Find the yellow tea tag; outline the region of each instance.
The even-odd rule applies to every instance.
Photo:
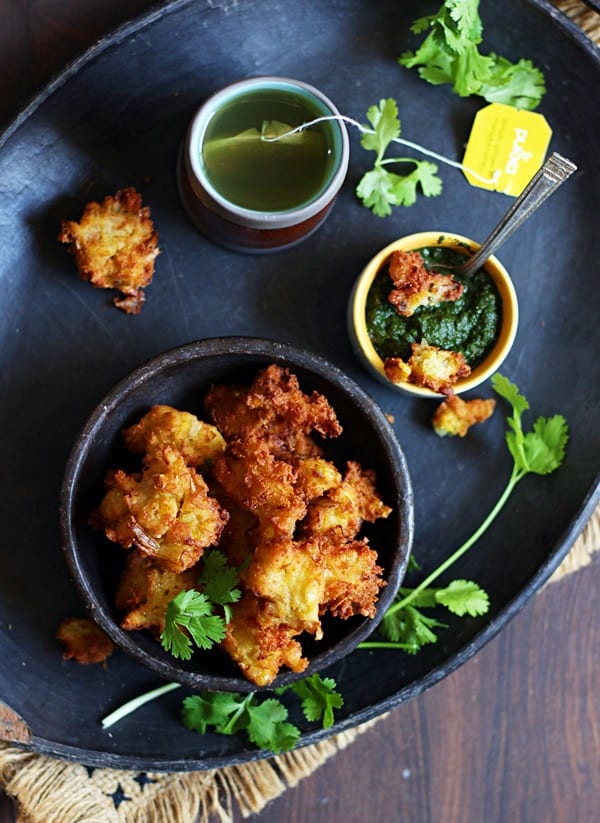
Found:
[[[513,196],[518,196],[543,163],[552,132],[548,123],[542,115],[526,110],[519,110],[504,104],[492,103],[479,111],[476,115],[463,160],[464,173],[469,183],[475,186],[504,193]]]

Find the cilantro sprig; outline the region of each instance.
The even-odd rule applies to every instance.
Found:
[[[251,743],[262,749],[271,751],[276,754],[293,749],[301,734],[300,729],[288,720],[288,709],[278,697],[262,697],[256,693],[247,694],[204,691],[184,698],[182,705],[181,720],[184,727],[202,734],[212,731],[226,735],[246,734]],[[340,708],[344,702],[334,679],[315,674],[275,691],[278,696],[290,690],[301,699],[302,712],[309,723],[320,723],[323,729],[330,728],[334,722],[334,710]],[[103,729],[107,729],[148,702],[180,687],[178,683],[170,683],[138,696],[119,707],[101,721]]]
[[[499,514],[519,482],[529,474],[546,475],[556,470],[563,463],[568,436],[568,428],[565,418],[560,413],[549,418],[538,417],[529,432],[523,431],[522,416],[529,408],[529,403],[514,384],[500,373],[492,377],[492,386],[495,392],[510,404],[512,413],[507,416],[508,429],[505,436],[508,449],[513,459],[511,474],[506,486],[495,505],[474,533],[453,553],[414,588],[401,588],[394,603],[387,611],[380,625],[380,633],[385,640],[361,642],[360,648],[398,648],[414,654],[422,647],[437,640],[436,629],[446,627],[436,617],[424,614],[422,609],[442,606],[455,615],[477,616],[487,613],[489,606],[489,599],[485,591],[472,581],[456,580],[444,588],[432,588],[432,584],[475,544]]]
[[[165,618],[166,622],[165,628],[161,635],[162,646],[176,658],[187,660],[191,658],[194,644],[201,649],[208,650],[216,643],[220,642],[225,637],[225,621],[221,616],[214,614],[212,604],[205,594],[192,589],[178,593],[168,605]]]
[[[334,679],[330,677],[321,678],[317,673],[276,690],[276,694],[282,694],[291,689],[301,700],[302,709],[306,719],[311,722],[321,721],[324,729],[331,727],[334,722],[334,710],[342,707],[344,703],[343,697],[337,690],[337,685]]]
[[[202,591],[191,589],[180,592],[168,604],[165,616],[165,627],[161,635],[161,645],[176,658],[187,660],[191,659],[194,644],[197,648],[207,650],[224,639],[226,625],[231,619],[231,603],[237,602],[241,596],[241,592],[237,587],[239,570],[228,566],[226,557],[219,550],[212,550],[204,555],[203,566],[197,582]],[[221,607],[224,617],[215,612],[215,607]]]
[[[498,102],[524,109],[536,109],[545,91],[544,75],[528,59],[521,59],[515,64],[493,53],[483,55],[478,48],[483,36],[483,27],[479,12],[479,0],[446,0],[436,14],[419,18],[412,23],[411,31],[417,35],[428,32],[416,51],[408,51],[401,55],[398,62],[408,68],[418,67],[420,77],[433,85],[452,84],[453,91],[460,96],[478,95],[490,102]]]
[[[205,555],[201,574],[198,580],[203,592],[212,603],[223,607],[226,622],[230,621],[232,616],[230,604],[238,601],[241,597],[241,591],[237,586],[239,579],[239,569],[229,566],[225,555],[217,550],[212,550]]]
[[[418,188],[427,197],[438,196],[442,190],[442,180],[437,174],[438,166],[429,161],[422,161],[409,157],[384,157],[389,145],[400,137],[401,129],[397,105],[394,99],[388,98],[369,108],[366,116],[373,130],[363,130],[361,144],[363,148],[376,153],[373,169],[365,173],[357,185],[356,194],[363,204],[377,216],[384,217],[390,214],[393,206],[412,206],[416,200]],[[390,171],[385,167],[392,163],[407,163],[413,166],[411,171],[403,175]]]
[[[183,703],[182,718],[183,726],[203,734],[210,730],[227,735],[245,733],[250,741],[259,748],[272,751],[277,754],[294,748],[301,734],[300,729],[288,720],[288,708],[276,697],[262,698],[255,693],[243,694],[206,691],[186,698]],[[278,696],[290,690],[300,698],[302,710],[307,722],[321,722],[322,728],[327,729],[334,724],[334,709],[340,708],[344,702],[334,679],[315,674],[276,690]]]

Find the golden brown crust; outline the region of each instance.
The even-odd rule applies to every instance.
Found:
[[[119,610],[126,612],[121,622],[121,627],[126,630],[148,629],[158,637],[165,628],[165,615],[168,604],[181,591],[193,588],[199,575],[197,569],[191,568],[181,574],[163,569],[155,565],[148,559],[134,551],[128,553],[126,566],[121,576],[115,598],[115,604]]]
[[[79,222],[64,220],[57,240],[70,245],[80,276],[96,287],[117,289],[124,297],[114,299],[114,305],[131,314],[139,314],[145,299],[144,288],[150,284],[154,271],[154,262],[159,252],[157,234],[154,230],[149,208],[142,205],[141,195],[132,187],[119,190],[114,196],[107,196],[101,203],[91,202],[86,205]]]
[[[389,274],[394,286],[388,296],[388,300],[395,308],[398,313],[407,317],[411,316],[418,307],[436,305],[445,301],[455,301],[460,298],[464,290],[463,285],[455,280],[452,276],[428,271],[425,266],[422,255],[418,252],[395,250],[389,257]]]
[[[233,617],[227,627],[227,631],[222,647],[238,665],[246,677],[260,687],[269,685],[275,678],[281,668],[285,666],[296,672],[304,671],[309,661],[303,657],[301,645],[296,639],[297,631],[273,618],[268,603],[252,595],[245,595],[238,603],[232,604]]]
[[[94,621],[89,618],[65,618],[60,624],[57,631],[56,637],[64,646],[63,659],[74,659],[77,663],[86,664],[104,662],[113,652],[115,646],[112,642]]]
[[[116,596],[116,606],[126,612],[121,625],[127,630],[146,628],[158,636],[164,629],[167,603],[182,590],[197,586],[204,548],[215,544],[239,571],[239,584],[244,596],[230,608],[232,614],[222,646],[236,662],[249,680],[261,686],[270,684],[283,666],[302,672],[306,666],[299,638],[304,633],[322,638],[321,616],[327,612],[344,619],[357,614],[373,617],[379,590],[384,584],[376,553],[357,537],[363,522],[389,516],[391,510],[378,496],[373,472],[364,470],[357,462],[348,461],[344,474],[322,455],[322,448],[313,439],[313,431],[323,436],[337,436],[342,430],[333,410],[322,394],[304,395],[295,376],[275,364],[261,371],[249,387],[213,387],[205,401],[215,425],[204,424],[192,415],[164,406],[156,406],[123,433],[128,449],[144,457],[140,473],[130,474],[118,469],[106,477],[107,492],[92,520],[112,540],[131,550]]]
[[[470,375],[471,370],[462,353],[445,350],[435,346],[431,346],[425,341],[411,344],[412,353],[407,362],[399,358],[387,358],[384,362],[384,370],[387,377],[393,382],[398,383],[405,382],[430,389],[435,392],[447,395],[452,394],[454,385],[461,379]]]
[[[464,437],[472,425],[483,422],[491,416],[495,408],[496,401],[492,398],[488,399],[475,398],[466,401],[455,395],[451,395],[436,408],[432,420],[432,425],[437,434],[441,436],[445,435]]]
[[[128,449],[137,454],[158,453],[166,446],[179,452],[189,466],[196,467],[213,462],[225,451],[226,442],[216,427],[198,419],[195,415],[166,405],[155,405],[136,423],[123,432],[124,441]]]
[[[139,553],[152,559],[161,567],[176,572],[185,571],[196,563],[206,548],[217,544],[228,517],[227,513],[209,493],[206,482],[194,469],[186,465],[182,455],[167,446],[153,454],[147,454],[142,474],[128,474],[121,469],[108,474],[106,481],[107,491],[94,518],[94,524],[98,523],[108,538],[128,549],[134,546]]]

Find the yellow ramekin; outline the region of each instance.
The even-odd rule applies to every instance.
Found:
[[[439,394],[429,389],[405,382],[393,383],[385,374],[383,361],[376,351],[367,331],[366,316],[366,304],[368,293],[375,278],[394,250],[415,251],[426,247],[443,246],[466,254],[468,250],[476,251],[481,245],[470,239],[452,232],[436,231],[426,231],[405,236],[387,245],[370,260],[357,279],[350,297],[348,309],[348,331],[354,351],[369,372],[389,387],[417,397],[430,398],[440,398]],[[484,360],[465,378],[459,380],[453,387],[454,394],[466,392],[478,386],[497,371],[507,356],[514,342],[518,325],[518,305],[516,292],[508,272],[495,256],[491,256],[483,267],[493,280],[499,292],[502,304],[502,322],[499,335],[493,348]]]

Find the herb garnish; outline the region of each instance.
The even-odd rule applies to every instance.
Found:
[[[187,660],[191,659],[194,643],[197,648],[207,650],[225,638],[225,625],[231,620],[231,611],[230,604],[239,601],[242,592],[236,587],[238,582],[238,570],[228,566],[226,557],[219,550],[212,550],[204,556],[202,571],[197,582],[203,591],[192,589],[180,592],[168,604],[165,617],[165,628],[161,635],[162,646],[176,658]],[[215,606],[222,607],[224,614],[224,618],[215,612]]]
[[[408,68],[418,67],[419,77],[434,85],[451,83],[454,92],[460,96],[478,95],[490,102],[498,102],[524,109],[535,109],[545,92],[544,75],[529,60],[521,59],[515,64],[493,53],[486,55],[480,53],[478,47],[482,40],[483,26],[478,12],[479,0],[446,0],[436,14],[419,18],[412,23],[411,31],[416,35],[430,30],[417,50],[405,52],[399,59],[399,63]]]
[[[414,654],[422,647],[437,640],[436,629],[446,627],[440,620],[423,613],[423,609],[443,607],[457,616],[478,616],[488,612],[489,600],[485,591],[473,581],[456,579],[444,587],[432,587],[433,583],[479,539],[495,519],[519,482],[528,474],[546,475],[556,470],[563,463],[568,436],[568,425],[560,413],[549,418],[537,417],[530,432],[523,431],[521,418],[530,405],[517,387],[500,373],[491,378],[493,390],[510,404],[512,412],[507,418],[506,442],[513,461],[513,467],[507,484],[494,507],[469,539],[414,588],[402,587],[394,603],[387,611],[378,630],[385,640],[362,642],[358,648],[395,648]],[[261,699],[254,693],[243,695],[237,693],[203,692],[183,700],[182,721],[187,728],[203,733],[210,729],[229,736],[244,731],[255,746],[277,753],[293,749],[302,732],[288,720],[288,708],[275,697]],[[315,674],[275,691],[278,696],[291,690],[300,698],[304,716],[310,722],[320,721],[324,730],[334,724],[333,710],[344,706],[335,679]],[[208,565],[214,571],[205,573],[206,580],[222,580],[212,590],[213,596],[222,600],[222,605],[235,601],[233,586],[237,581],[217,558]],[[120,707],[102,720],[102,728],[107,728],[146,703],[181,685],[170,683],[139,696]],[[409,566],[413,570],[419,566],[411,555]]]
[[[301,733],[300,729],[288,721],[288,708],[277,698],[271,697],[262,699],[255,693],[203,692],[185,698],[182,705],[182,722],[185,727],[203,734],[211,730],[221,734],[230,735],[244,732],[257,747],[277,753],[293,749]],[[322,728],[327,729],[334,724],[333,710],[341,707],[344,701],[333,678],[321,678],[319,674],[314,674],[277,690],[276,695],[292,690],[301,700],[302,710],[306,719],[311,723],[320,721]],[[120,707],[102,720],[102,728],[107,729],[148,702],[180,687],[178,683],[170,683],[138,696]]]
[[[441,589],[431,588],[432,584],[478,540],[491,524],[504,506],[517,484],[528,474],[546,475],[557,469],[563,462],[568,435],[568,425],[560,413],[549,418],[537,417],[530,432],[523,432],[521,420],[522,414],[529,409],[529,403],[514,384],[501,374],[496,374],[492,379],[492,388],[512,406],[512,414],[507,417],[506,443],[513,460],[513,468],[507,484],[494,507],[473,534],[415,588],[401,588],[395,601],[385,615],[378,631],[386,640],[362,642],[359,648],[399,648],[414,654],[424,645],[435,642],[437,638],[435,630],[445,626],[435,618],[424,615],[421,609],[442,606],[458,616],[466,614],[477,616],[487,612],[489,605],[488,595],[474,582],[458,579]]]
[[[391,206],[412,206],[416,200],[418,185],[426,197],[440,195],[442,188],[442,181],[437,175],[437,165],[428,161],[421,161],[408,157],[385,158],[385,153],[390,143],[398,139],[401,132],[397,103],[391,98],[380,100],[379,105],[372,105],[367,112],[367,117],[374,130],[362,130],[361,145],[367,150],[376,152],[374,168],[363,175],[356,189],[356,194],[366,207],[371,209],[375,215],[382,217],[391,214]],[[385,166],[392,163],[411,163],[414,167],[408,174],[402,175],[388,171]]]

